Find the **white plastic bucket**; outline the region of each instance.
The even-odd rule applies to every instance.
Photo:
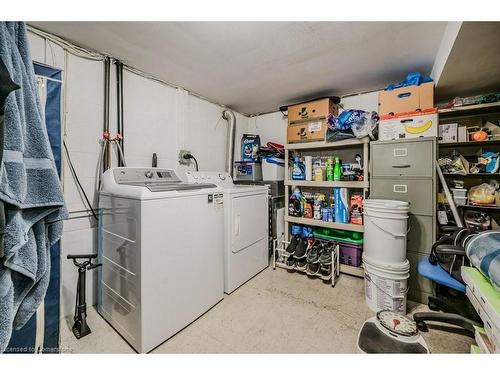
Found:
[[[388,309],[399,313],[406,314],[408,283],[410,264],[408,260],[399,265],[380,265],[371,263],[364,260],[363,264],[365,273],[365,296],[367,305],[372,311],[377,312],[384,309]]]
[[[409,206],[408,202],[392,200],[368,199],[364,201],[364,258],[369,259],[370,263],[387,264],[402,264],[406,259],[406,249],[407,225]]]

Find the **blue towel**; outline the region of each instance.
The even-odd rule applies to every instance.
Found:
[[[490,280],[491,284],[499,290],[500,290],[500,231],[492,231],[483,232],[477,235],[467,243],[465,250],[470,261],[476,268],[480,270],[483,275]]]
[[[5,202],[6,219],[4,256],[0,263],[0,352],[4,351],[9,341],[13,329],[20,329],[29,320],[43,300],[48,286],[50,273],[50,246],[60,238],[63,226],[62,221],[67,216],[60,184],[48,138],[36,86],[33,67],[24,22],[0,22],[0,56],[7,68],[13,81],[22,88],[8,95],[5,105],[5,131],[3,159],[0,168],[0,199]]]

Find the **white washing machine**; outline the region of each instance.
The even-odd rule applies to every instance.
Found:
[[[200,184],[213,183],[223,189],[224,201],[224,291],[229,294],[268,266],[269,262],[268,225],[269,218],[268,209],[268,186],[235,185],[230,175],[223,172],[186,172],[187,180],[190,183]]]
[[[99,288],[98,311],[122,336],[137,352],[148,352],[182,329],[223,299],[224,282],[223,275],[224,217],[222,189],[213,184],[191,184],[182,182],[172,170],[157,168],[128,168],[112,168],[103,174],[103,188],[100,193],[99,254],[103,267],[99,269]]]

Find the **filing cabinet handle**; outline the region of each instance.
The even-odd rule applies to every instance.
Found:
[[[412,166],[408,164],[403,164],[405,165],[392,165],[393,168],[409,168]]]

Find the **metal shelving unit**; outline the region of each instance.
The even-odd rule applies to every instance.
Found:
[[[285,170],[285,206],[288,210],[290,192],[292,187],[306,187],[318,189],[340,187],[362,190],[364,197],[367,197],[369,186],[369,137],[361,139],[350,139],[333,142],[319,141],[321,142],[289,143],[285,145],[285,160],[289,161],[290,152],[299,152],[303,154],[338,150],[361,149],[363,156],[363,181],[315,181],[291,180],[288,165]],[[285,242],[289,242],[290,228],[290,224],[299,224],[322,228],[338,229],[350,231],[361,232],[365,231],[363,225],[344,224],[300,217],[294,217],[285,215]],[[364,277],[364,272],[362,267],[355,267],[339,264],[338,268],[340,272],[360,277]],[[278,263],[277,267],[282,267]]]
[[[500,118],[500,102],[488,103],[438,110],[440,123],[446,123],[455,122],[468,127],[469,121],[473,123],[489,120],[495,122]],[[455,152],[462,154],[466,158],[474,158],[479,154],[486,150],[500,152],[500,140],[488,140],[486,141],[473,141],[442,143],[438,143],[439,157]],[[500,180],[500,172],[495,173],[469,173],[464,175],[455,173],[442,173],[448,182],[453,179],[463,180],[465,188],[469,189],[474,186],[492,179]],[[497,218],[500,213],[500,206],[492,205],[484,205],[466,204],[458,206],[461,217],[466,210],[483,211]]]

